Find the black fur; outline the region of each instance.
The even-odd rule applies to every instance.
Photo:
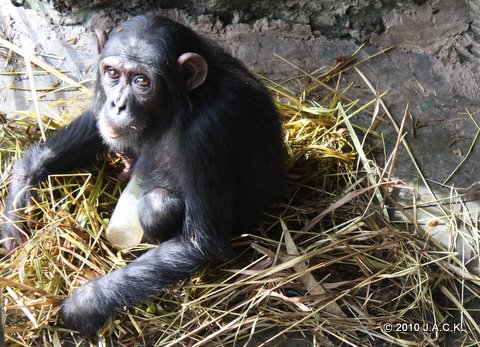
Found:
[[[215,45],[200,38],[190,29],[163,17],[141,16],[124,23],[113,30],[101,55],[95,95],[91,109],[42,144],[34,144],[15,166],[6,207],[6,216],[13,221],[20,221],[16,208],[26,207],[31,193],[23,188],[37,183],[51,173],[73,169],[93,160],[98,153],[109,149],[130,154],[136,159],[132,170],[146,193],[140,202],[140,220],[150,239],[166,240],[125,267],[90,282],[77,290],[63,303],[61,314],[65,324],[86,334],[94,334],[115,308],[139,304],[161,290],[186,278],[195,271],[229,252],[229,239],[237,233],[255,225],[266,208],[279,198],[283,176],[283,151],[280,125],[277,112],[267,91],[245,68],[241,63]],[[146,68],[159,88],[139,96],[127,96],[124,123],[108,118],[119,99],[107,84],[101,70],[101,62],[111,56],[126,58],[135,67]],[[199,53],[208,64],[208,74],[203,84],[192,90],[185,88],[185,80],[189,78],[189,71],[180,69],[177,58],[185,52]],[[119,129],[132,132],[114,144],[102,140],[105,124],[113,124]],[[2,237],[22,238],[19,230],[11,224],[3,224]],[[15,242],[7,242],[3,245],[9,250],[15,246]]]

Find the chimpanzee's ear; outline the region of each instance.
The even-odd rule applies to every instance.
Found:
[[[208,65],[205,59],[201,55],[194,53],[189,52],[181,55],[177,60],[177,62],[182,70],[184,75],[185,80],[184,81],[187,89],[192,90],[198,87],[203,84],[207,76],[208,72]]]
[[[95,29],[95,33],[97,41],[97,48],[98,54],[101,54],[105,46],[108,39],[108,35],[105,30],[101,29]]]

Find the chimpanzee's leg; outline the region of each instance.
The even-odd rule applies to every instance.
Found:
[[[169,239],[181,232],[185,211],[184,202],[180,194],[174,191],[164,188],[156,188],[145,193],[139,202],[138,208],[140,221],[145,233],[145,237],[146,241],[153,242],[164,241]]]

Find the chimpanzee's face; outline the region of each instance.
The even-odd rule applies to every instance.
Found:
[[[194,52],[182,52],[172,39],[168,40],[162,36],[168,34],[163,26],[153,28],[157,32],[148,34],[152,29],[151,21],[141,17],[133,22],[128,22],[112,31],[110,35],[103,31],[96,31],[100,60],[98,66],[98,87],[103,95],[97,109],[97,122],[100,133],[106,144],[116,151],[122,151],[136,147],[148,137],[146,133],[150,131],[161,132],[164,127],[168,127],[179,112],[172,111],[190,103],[187,93],[204,85],[208,72],[208,64],[204,57]]]
[[[141,64],[134,60],[121,56],[109,56],[102,59],[99,64],[99,73],[101,80],[101,84],[106,96],[106,101],[98,116],[98,124],[100,132],[106,143],[115,148],[132,146],[142,135],[149,125],[152,115],[157,113],[160,84],[148,67]]]

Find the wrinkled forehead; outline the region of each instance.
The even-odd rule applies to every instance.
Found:
[[[162,57],[162,49],[145,35],[141,36],[134,33],[129,34],[125,33],[123,34],[114,34],[110,36],[104,50],[101,55],[101,59],[108,57],[120,57],[144,65],[156,67],[162,66],[166,57]]]

